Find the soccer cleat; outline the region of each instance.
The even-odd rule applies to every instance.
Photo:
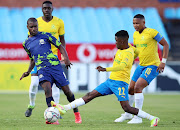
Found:
[[[113,121],[116,122],[122,122],[126,120],[129,120],[133,118],[132,114],[127,114],[125,113],[120,115],[122,116]]]
[[[26,117],[30,117],[32,113],[32,109],[33,110],[35,106],[28,105],[28,109],[26,110],[25,115]]]
[[[66,111],[63,105],[55,103],[54,101],[51,101],[51,106],[52,106],[58,109],[61,115],[63,115],[67,112]]]
[[[138,124],[142,123],[142,118],[140,118],[136,116],[134,116],[134,118],[128,122],[126,123],[131,124]]]
[[[58,119],[57,121],[53,123],[46,121],[46,124],[52,124],[59,125]]]
[[[157,126],[157,125],[160,120],[158,117],[154,117],[151,121],[151,126],[149,127],[153,127]]]
[[[74,113],[75,117],[75,123],[82,123],[82,121],[81,117],[80,112],[76,112]]]

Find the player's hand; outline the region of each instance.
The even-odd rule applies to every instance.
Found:
[[[27,72],[24,72],[21,77],[20,80],[21,80],[25,77],[26,77],[31,73]]]
[[[64,59],[65,67],[66,69],[71,68],[71,65],[73,65],[70,61],[69,59]]]
[[[106,71],[106,68],[104,68],[100,66],[99,65],[96,69],[100,72],[101,70],[102,72]]]
[[[159,71],[157,72],[162,73],[163,72],[165,67],[165,63],[163,63],[161,62],[156,71]]]

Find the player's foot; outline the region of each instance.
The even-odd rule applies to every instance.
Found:
[[[151,126],[149,127],[153,127],[157,126],[157,125],[160,120],[158,117],[155,117],[155,119],[154,117],[152,121],[151,119]]]
[[[32,113],[32,109],[33,110],[35,106],[28,105],[28,109],[26,110],[25,115],[26,117],[30,117]]]
[[[46,121],[46,124],[52,124],[59,125],[58,119],[57,121],[53,123]]]
[[[122,116],[113,121],[116,122],[122,122],[126,120],[129,120],[133,118],[132,114],[127,114],[125,113],[120,115]]]
[[[52,106],[58,109],[61,115],[63,115],[67,112],[66,111],[63,105],[55,103],[54,101],[51,101],[51,106]]]
[[[142,123],[142,118],[140,118],[136,116],[134,116],[134,118],[127,123],[130,124],[138,124]]]
[[[82,123],[82,121],[81,117],[80,112],[76,112],[74,113],[75,117],[75,123]]]

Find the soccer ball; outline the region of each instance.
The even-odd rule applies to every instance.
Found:
[[[58,109],[54,107],[48,107],[44,112],[44,116],[45,120],[51,123],[53,123],[57,121],[60,117],[60,114]]]

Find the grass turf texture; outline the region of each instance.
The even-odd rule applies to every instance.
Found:
[[[96,98],[96,99],[85,105],[78,108],[82,117],[82,124],[75,124],[74,119],[74,115],[72,110],[69,111],[64,115],[62,120],[59,119],[60,125],[49,125],[45,124],[45,120],[43,115],[44,111],[47,107],[46,105],[44,93],[38,93],[36,99],[36,106],[32,113],[31,117],[25,117],[24,113],[27,108],[28,102],[29,104],[29,99],[28,94],[4,94],[0,93],[0,105],[1,103],[0,112],[0,129],[4,130],[5,129],[19,130],[20,129],[31,129],[35,130],[48,129],[63,129],[67,130],[74,129],[80,130],[89,129],[89,130],[96,129],[108,129],[139,130],[145,129],[146,130],[150,129],[163,130],[173,130],[180,129],[180,102],[179,104],[180,95],[156,95],[144,94],[145,99],[144,102],[143,110],[153,115],[157,116],[161,119],[158,125],[158,127],[154,128],[150,128],[150,121],[144,118],[142,124],[127,124],[127,121],[120,123],[114,123],[114,120],[120,116],[123,111],[119,103],[114,95]],[[68,104],[65,94],[61,93],[61,98],[60,100],[62,104]],[[76,93],[75,95],[77,99],[81,97],[86,93]]]

